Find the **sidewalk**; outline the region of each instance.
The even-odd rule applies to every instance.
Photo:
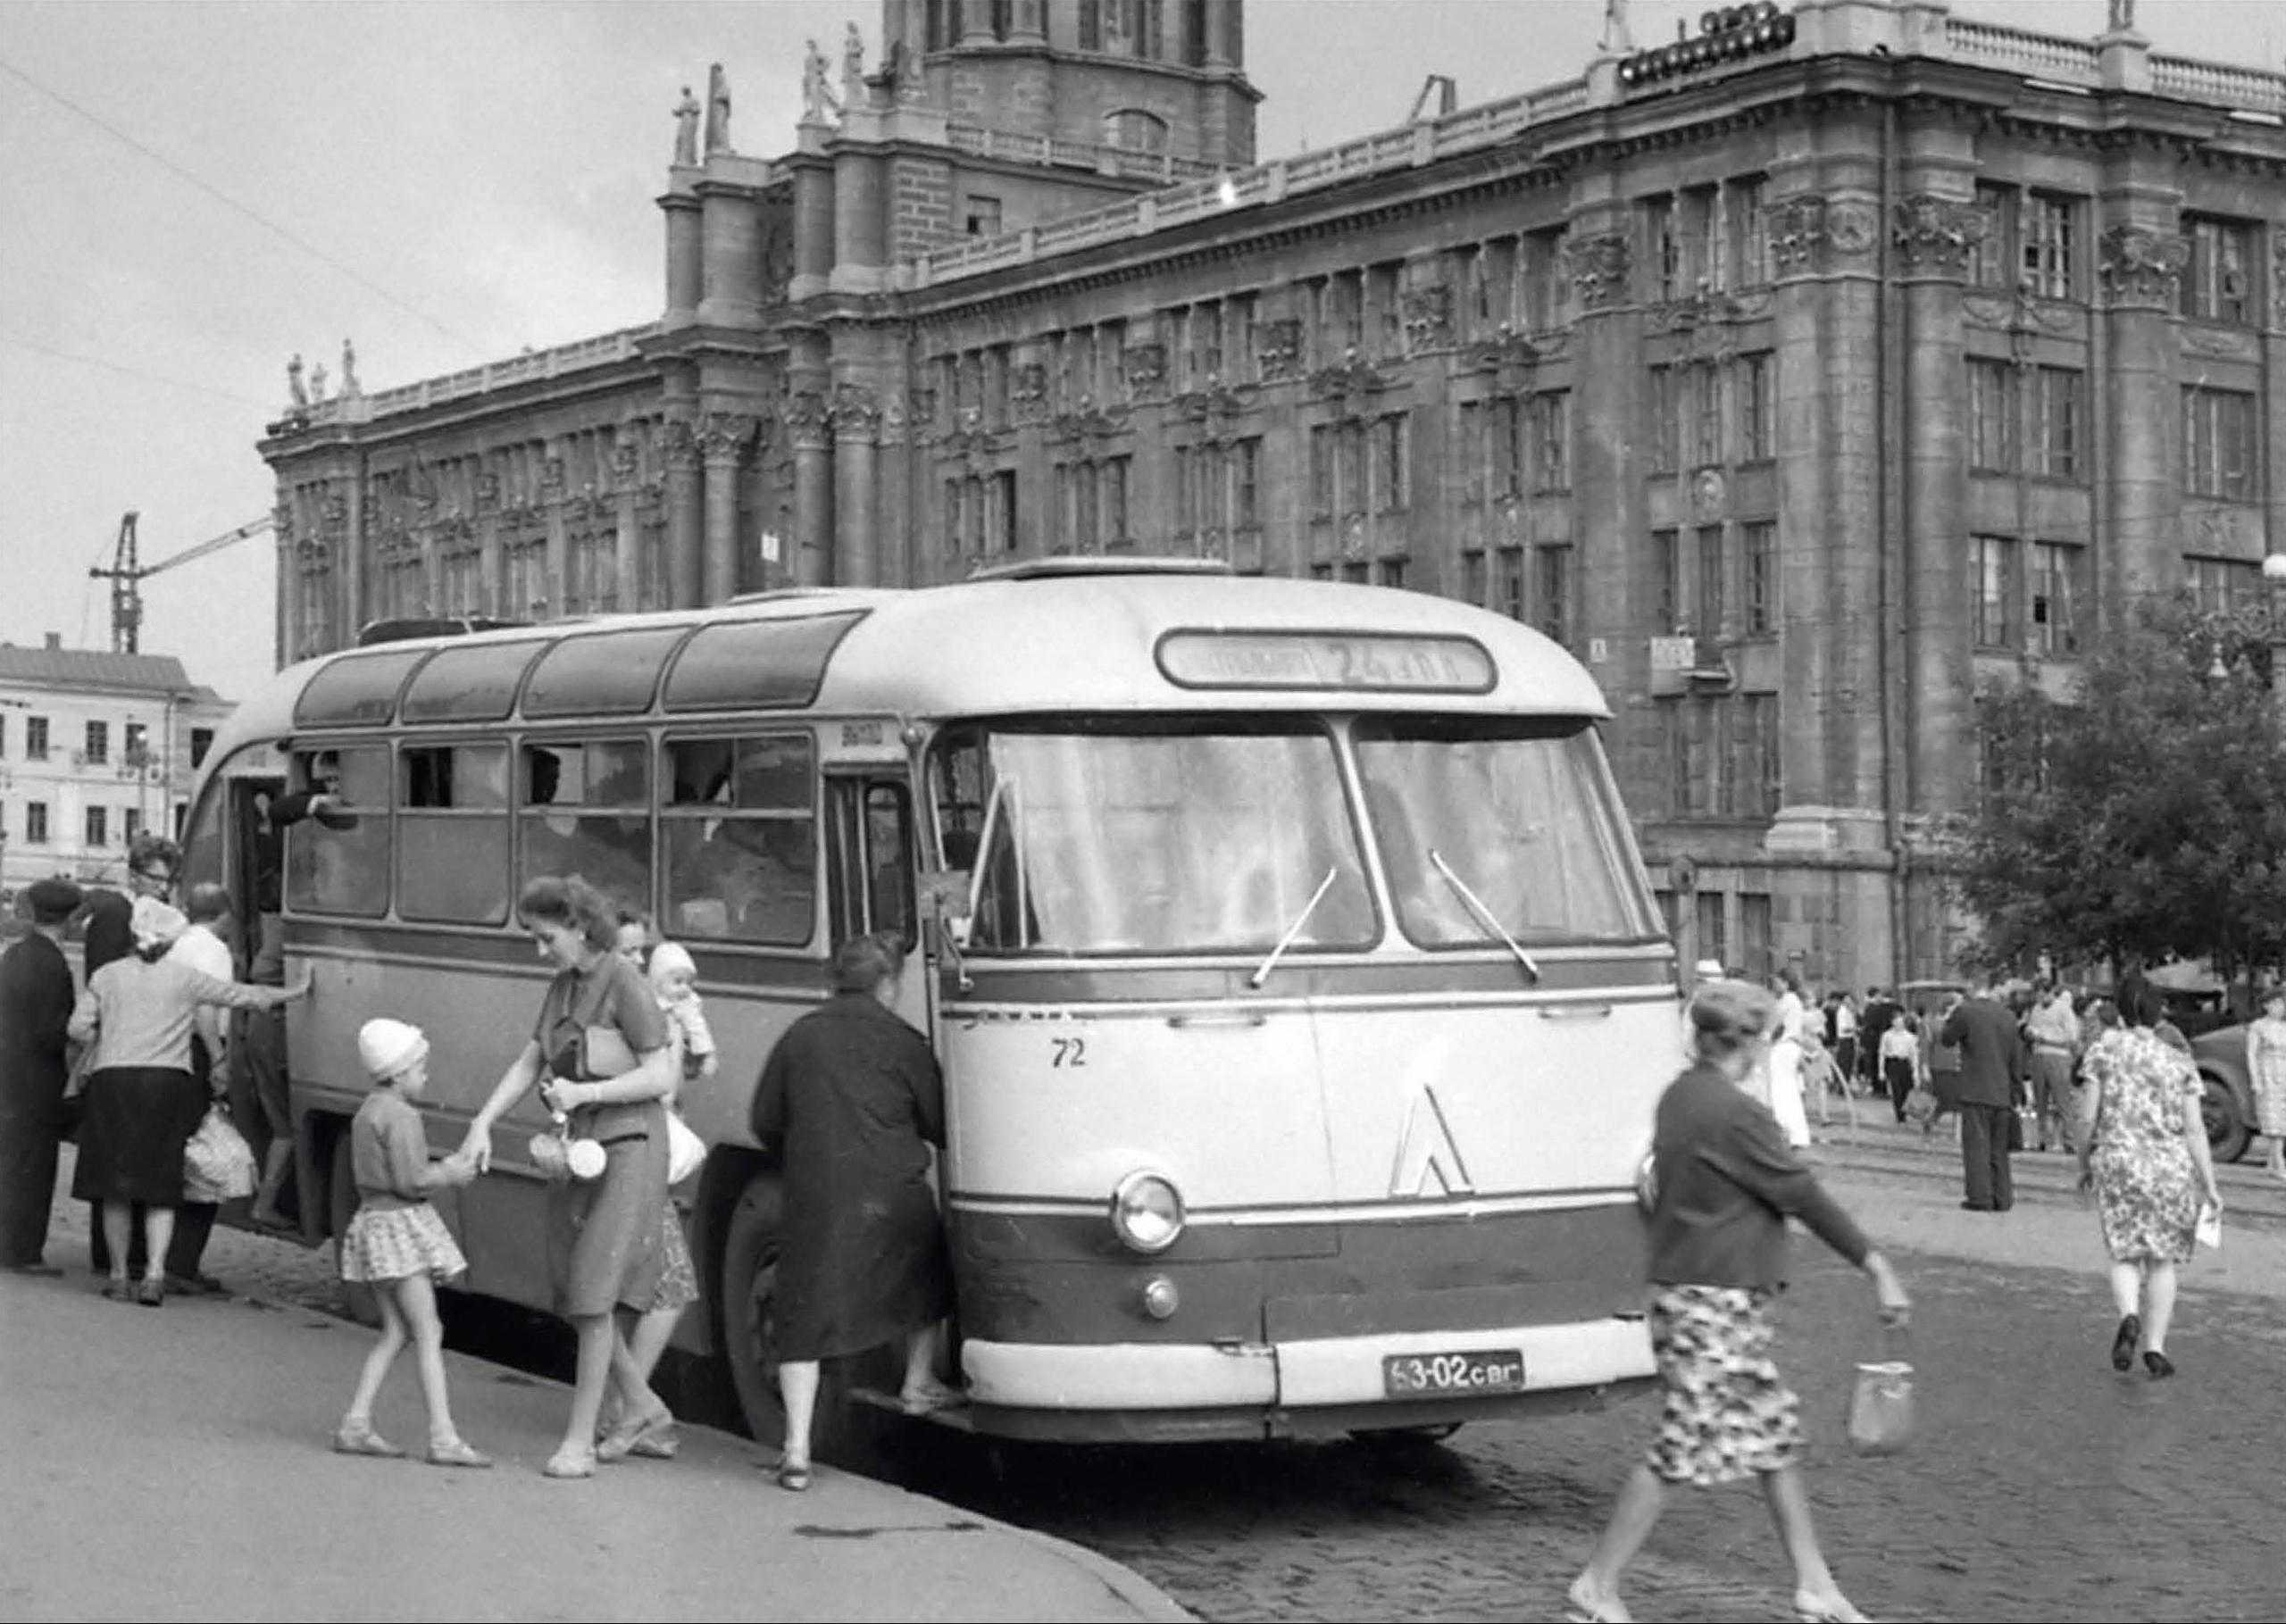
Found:
[[[309,1310],[240,1298],[171,1299],[159,1311],[104,1302],[82,1268],[58,1280],[0,1275],[0,1432],[12,1445],[0,1494],[10,1557],[0,1578],[0,1619],[236,1619],[1185,1620],[1190,1615],[1130,1571],[1080,1548],[826,1467],[805,1495],[782,1492],[767,1474],[776,1453],[722,1432],[685,1427],[680,1458],[605,1466],[590,1481],[551,1482],[538,1472],[556,1442],[569,1395],[561,1387],[458,1354],[446,1354],[456,1421],[498,1465],[483,1472],[331,1454],[328,1445],[371,1333]],[[383,1434],[417,1451],[426,1430],[409,1352],[393,1372],[375,1419]]]

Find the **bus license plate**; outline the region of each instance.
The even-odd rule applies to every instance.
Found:
[[[1493,1350],[1389,1355],[1384,1357],[1384,1394],[1392,1398],[1448,1395],[1516,1393],[1524,1390],[1524,1365],[1520,1350]]]

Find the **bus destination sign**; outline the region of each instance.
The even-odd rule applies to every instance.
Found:
[[[1184,687],[1342,689],[1396,692],[1483,694],[1494,687],[1498,677],[1491,657],[1481,645],[1466,637],[1330,632],[1184,630],[1167,634],[1157,645],[1157,663],[1168,680]]]

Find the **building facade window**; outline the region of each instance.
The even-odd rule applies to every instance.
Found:
[[[1463,601],[1473,606],[1484,607],[1489,579],[1488,562],[1485,551],[1480,547],[1465,549],[1461,554]]]
[[[2015,544],[2013,538],[1981,534],[1972,538],[1973,619],[1975,645],[1981,647],[2003,648],[2015,645],[2013,606]]]
[[[2248,326],[2258,320],[2255,274],[2260,237],[2258,227],[2245,222],[2186,215],[2182,231],[2190,253],[2178,285],[2178,311],[2183,317]]]
[[[108,809],[100,805],[92,805],[84,808],[84,845],[88,850],[103,848],[108,844]]]
[[[1464,508],[1480,508],[1485,504],[1489,485],[1489,453],[1484,442],[1485,403],[1466,400],[1458,405],[1455,453],[1458,463],[1460,500]]]
[[[2254,499],[2256,397],[2250,393],[2189,385],[2182,389],[2182,426],[2185,488],[2190,494],[2242,501]]]
[[[2187,584],[2200,610],[2211,613],[2225,613],[2248,607],[2258,601],[2261,589],[2260,568],[2255,563],[2229,559],[2185,556]]]
[[[1556,644],[1568,646],[1573,640],[1572,589],[1572,547],[1567,544],[1551,544],[1538,547],[1537,628]]]
[[[148,762],[147,726],[135,720],[125,723],[122,745],[122,764],[130,768],[140,768]]]
[[[1498,601],[1493,606],[1501,613],[1519,622],[1523,621],[1525,611],[1525,571],[1523,550],[1520,545],[1499,548],[1498,558]]]
[[[1677,199],[1669,195],[1647,199],[1641,209],[1645,262],[1649,278],[1649,297],[1657,302],[1673,301],[1681,296],[1684,282],[1682,235],[1677,214]]]
[[[1703,526],[1697,531],[1698,617],[1694,630],[1701,637],[1720,638],[1727,632],[1727,555],[1722,525]]]
[[[49,754],[49,718],[40,715],[31,715],[26,720],[24,754],[28,761],[45,761]]]
[[[1121,109],[1104,115],[1104,134],[1106,146],[1156,156],[1164,154],[1169,151],[1169,127],[1165,120],[1146,110]]]
[[[1531,396],[1531,414],[1537,452],[1535,468],[1536,489],[1543,494],[1564,494],[1570,492],[1572,481],[1569,451],[1569,391],[1555,391]]]
[[[1256,532],[1261,527],[1260,487],[1263,442],[1260,437],[1249,437],[1235,442],[1231,448],[1231,527],[1236,532]]]
[[[2073,657],[2080,653],[2080,619],[2085,598],[2084,574],[2086,548],[2073,544],[2036,543],[2032,549],[2028,635],[2032,651],[2047,657]]]
[[[1373,428],[1373,463],[1374,506],[1378,512],[1403,512],[1410,507],[1410,414],[1396,413],[1379,418]]]
[[[2037,296],[2063,301],[2076,296],[2076,236],[2080,209],[2074,199],[2034,192],[2024,201],[2020,230],[2022,287]]]
[[[1680,419],[1675,368],[1661,364],[1649,370],[1648,396],[1649,445],[1648,472],[1655,477],[1676,473]]]
[[[2032,472],[2043,478],[2076,482],[2082,476],[2082,446],[2084,414],[2084,374],[2078,370],[2042,366],[2034,372],[2035,386]]]
[[[29,801],[26,804],[26,828],[25,837],[27,845],[44,845],[49,842],[49,808],[46,803],[39,801]]]
[[[1656,635],[1674,636],[1681,620],[1682,595],[1681,562],[1679,532],[1670,528],[1651,532],[1651,567],[1655,595]]]
[[[1775,554],[1775,523],[1773,520],[1745,522],[1740,528],[1744,581],[1743,587],[1745,632],[1749,637],[1765,637],[1773,634],[1777,629],[1779,578]]]
[[[1971,467],[1980,471],[2015,472],[2016,469],[2017,375],[2010,362],[1972,357],[1968,362]]]
[[[1014,471],[1004,470],[993,473],[986,487],[986,517],[989,550],[1010,554],[1017,550],[1019,543],[1019,521],[1017,494],[1017,476]]]
[[[1310,512],[1314,521],[1327,521],[1332,517],[1334,499],[1333,431],[1331,424],[1312,425],[1309,433],[1309,485]]]
[[[1742,360],[1741,398],[1741,460],[1748,462],[1765,462],[1774,459],[1774,432],[1776,368],[1774,354],[1763,352],[1745,355]]]
[[[1711,364],[1690,368],[1693,444],[1691,465],[1698,469],[1723,462],[1723,421],[1721,371]]]
[[[85,724],[84,739],[84,760],[88,765],[107,764],[109,760],[109,729],[107,722],[91,720]]]
[[[1727,192],[1727,209],[1731,224],[1733,286],[1741,288],[1757,287],[1769,282],[1768,235],[1766,208],[1767,183],[1763,178],[1754,177],[1734,183]]]
[[[1698,937],[1697,952],[1699,957],[1714,960],[1733,969],[1727,930],[1726,897],[1723,893],[1701,890],[1696,896],[1695,906]]]
[[[1768,978],[1776,968],[1773,925],[1772,896],[1766,892],[1742,892],[1740,896],[1740,932],[1747,957],[1746,970],[1756,978]]]

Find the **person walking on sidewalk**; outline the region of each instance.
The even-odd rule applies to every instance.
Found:
[[[1960,1056],[1959,1103],[1965,1182],[1964,1208],[1973,1211],[2005,1212],[2014,1206],[2009,1129],[2026,1068],[2021,1036],[2015,1017],[1995,996],[1989,982],[1978,986],[1947,1018],[1939,1041],[1958,1046]]]
[[[2126,1026],[2104,1034],[2089,1048],[2082,1070],[2092,1128],[2080,1152],[2080,1190],[2095,1198],[2111,1263],[2110,1279],[2120,1318],[2110,1346],[2113,1367],[2123,1373],[2131,1369],[2140,1345],[2151,1378],[2171,1377],[2175,1370],[2165,1350],[2176,1298],[2178,1268],[2191,1257],[2202,1202],[2220,1212],[2221,1203],[2201,1109],[2202,1087],[2188,1050],[2177,1050],[2135,1020],[2141,1011],[2122,1006]]]
[[[21,1274],[54,1276],[63,1271],[43,1257],[54,1202],[68,1077],[68,1027],[76,1000],[76,985],[61,945],[69,920],[82,904],[82,892],[70,880],[41,879],[26,888],[32,929],[0,955],[0,1267]]]
[[[388,1018],[366,1020],[357,1037],[360,1057],[373,1086],[351,1125],[352,1168],[362,1203],[338,1242],[341,1278],[373,1286],[383,1320],[379,1339],[364,1361],[348,1410],[332,1439],[335,1452],[395,1458],[405,1453],[374,1431],[371,1416],[380,1387],[406,1343],[412,1343],[429,1422],[428,1462],[440,1466],[485,1469],[493,1462],[462,1439],[450,1413],[435,1286],[466,1272],[466,1259],[429,1199],[430,1189],[468,1185],[476,1176],[475,1160],[463,1153],[431,1163],[424,1128],[413,1104],[427,1091],[429,1045],[420,1029]]]
[[[1799,1150],[1812,1142],[1804,1099],[1802,1061],[1806,1011],[1798,976],[1790,968],[1773,972],[1769,984],[1776,1000],[1776,1033],[1768,1048],[1769,1104],[1791,1147]]]
[[[2258,1130],[2270,1138],[2266,1170],[2273,1177],[2286,1181],[2286,987],[2276,987],[2265,995],[2262,1015],[2248,1027],[2247,1051],[2248,1068],[2255,1095]]]
[[[1775,1004],[1765,990],[1737,981],[1704,987],[1692,1004],[1698,1059],[1668,1087],[1656,1110],[1648,1199],[1649,1330],[1665,1396],[1661,1423],[1646,1461],[1633,1468],[1587,1565],[1568,1590],[1572,1620],[1628,1620],[1618,1588],[1624,1570],[1656,1523],[1669,1484],[1711,1486],[1756,1474],[1796,1572],[1795,1612],[1803,1620],[1855,1620],[1864,1617],[1841,1592],[1817,1544],[1799,1462],[1803,1446],[1798,1403],[1773,1362],[1771,1307],[1785,1283],[1788,1217],[1792,1216],[1871,1277],[1882,1320],[1903,1327],[1909,1302],[1893,1270],[1784,1141],[1772,1116],[1741,1095],[1736,1079],[1760,1059],[1775,1025]]]
[[[1900,1124],[1906,1120],[1908,1101],[1915,1087],[1926,1089],[1928,1082],[1919,1017],[1899,1010],[1885,1026],[1879,1044],[1877,1059],[1882,1086],[1892,1105],[1896,1121]]]
[[[2082,1040],[2081,1028],[2069,989],[2058,983],[2027,1013],[2023,1030],[2030,1045],[2033,1104],[2038,1122],[2038,1149],[2072,1149],[2069,1133],[2073,1074]]]
[[[942,1079],[924,1038],[894,1012],[903,969],[899,944],[893,935],[854,937],[835,952],[831,970],[835,997],[790,1026],[771,1051],[749,1106],[756,1138],[779,1146],[784,1174],[783,1228],[777,1281],[779,1378],[787,1420],[780,1485],[797,1492],[810,1484],[812,1428],[822,1360],[864,1353],[902,1337],[906,1357],[901,1399],[908,1414],[944,1408],[960,1398],[936,1373],[943,1323],[954,1307],[949,1257],[930,1182],[930,1150],[946,1139]]]
[[[670,1413],[634,1366],[616,1314],[645,1312],[657,1296],[663,1263],[661,1217],[667,1205],[667,1134],[663,1100],[673,1092],[672,1055],[663,1016],[643,978],[616,954],[619,923],[613,904],[581,878],[541,876],[527,883],[518,899],[518,917],[558,972],[548,987],[534,1031],[468,1127],[462,1147],[483,1171],[490,1166],[492,1125],[538,1084],[548,1110],[568,1115],[572,1134],[601,1145],[605,1169],[593,1178],[563,1178],[549,1186],[546,1225],[549,1272],[559,1312],[572,1324],[577,1338],[574,1391],[563,1439],[542,1472],[559,1480],[593,1478],[598,1458],[596,1429],[607,1383],[617,1382],[622,1427],[653,1428]]]

